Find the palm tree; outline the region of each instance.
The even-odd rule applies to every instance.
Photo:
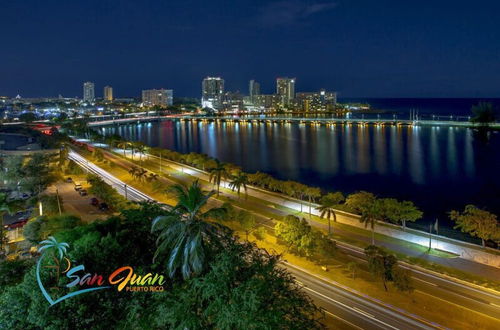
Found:
[[[309,187],[304,191],[304,195],[308,197],[309,203],[309,216],[311,219],[311,205],[314,200],[315,199],[321,196],[321,190],[318,188],[313,187]]]
[[[144,168],[139,168],[136,174],[136,176],[139,181],[144,181],[142,180],[147,179],[147,172],[148,174],[147,170],[143,169]]]
[[[365,224],[366,229],[370,224],[372,235],[372,245],[375,245],[374,230],[377,220],[381,218],[383,212],[383,208],[381,204],[381,201],[376,199],[372,202],[364,207],[361,213],[360,222]]]
[[[135,144],[135,148],[138,153],[139,153],[140,157],[140,161],[142,162],[142,155],[146,155],[145,154],[147,150],[147,147],[143,144],[139,142]]]
[[[229,186],[232,190],[233,192],[236,188],[238,195],[238,200],[240,197],[240,191],[241,187],[243,187],[245,192],[245,200],[247,197],[247,191],[248,177],[245,173],[240,171],[234,176],[233,176],[232,180],[229,184]]]
[[[336,208],[341,202],[345,200],[344,196],[341,192],[330,193],[322,197],[320,201],[320,205],[316,208],[320,213],[320,218],[328,218],[328,228],[329,236],[331,236],[331,219],[333,218],[334,222],[336,222]]]
[[[138,174],[140,170],[139,167],[135,166],[133,166],[128,170],[130,171],[128,171],[131,176],[135,179],[136,179]]]
[[[117,145],[117,147],[123,149],[123,152],[125,158],[126,156],[126,150],[130,145],[131,144],[127,141],[120,141]]]
[[[150,182],[158,181],[159,175],[155,173],[149,173],[149,174],[146,178],[147,181]]]
[[[228,233],[228,229],[224,226],[207,220],[213,218],[222,218],[227,212],[225,208],[213,208],[203,212],[202,210],[206,205],[209,199],[215,194],[213,190],[207,193],[203,192],[197,180],[191,186],[187,187],[180,185],[176,185],[172,187],[178,201],[175,207],[166,215],[155,218],[152,224],[152,231],[160,232],[157,241],[157,249],[154,256],[154,260],[163,255],[168,254],[167,267],[170,278],[174,276],[179,268],[184,279],[200,273],[204,267],[207,250],[219,242],[222,235]]]
[[[3,229],[4,231],[3,217],[5,213],[12,214],[19,209],[20,203],[17,201],[9,201],[8,199],[8,195],[5,193],[0,193],[0,255],[4,255],[4,244],[6,240],[4,236],[4,234]]]
[[[228,177],[228,173],[226,168],[225,165],[218,160],[216,158],[215,163],[216,161],[216,166],[210,170],[209,174],[210,174],[209,178],[209,182],[211,182],[215,185],[217,185],[217,195],[219,195],[220,191],[220,187],[221,179],[226,178]]]

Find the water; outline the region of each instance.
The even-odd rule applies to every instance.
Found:
[[[100,128],[105,135],[116,133],[129,140],[140,141],[154,147],[161,147],[185,153],[192,152],[205,153],[220,160],[237,164],[248,172],[263,171],[281,179],[295,180],[331,191],[350,193],[361,190],[373,192],[380,196],[414,201],[425,213],[425,219],[419,222],[424,227],[438,216],[441,224],[449,224],[446,213],[453,209],[461,209],[467,204],[471,203],[499,213],[500,209],[500,177],[497,172],[500,167],[500,132],[490,132],[484,135],[468,128],[434,127],[386,127],[337,125],[333,127],[292,124],[248,123],[208,123],[163,121],[165,122],[137,124]]]

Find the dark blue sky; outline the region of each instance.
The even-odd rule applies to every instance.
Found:
[[[88,80],[96,82],[96,93],[99,97],[105,84],[113,85],[116,96],[138,96],[141,89],[161,87],[174,89],[175,96],[199,96],[202,77],[209,75],[219,75],[225,78],[227,89],[247,92],[248,79],[261,81],[263,92],[273,92],[276,76],[297,76],[297,90],[307,91],[322,88],[338,91],[341,96],[374,97],[500,97],[500,1],[394,0],[321,0],[317,1],[199,0],[170,1],[164,0],[58,0],[29,0],[15,1],[1,0],[0,13],[1,46],[0,51],[0,95],[46,96],[81,96],[82,82]]]

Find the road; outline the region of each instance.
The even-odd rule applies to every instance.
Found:
[[[454,268],[474,275],[484,277],[494,281],[500,279],[500,268],[478,263],[464,258],[445,258],[423,253],[420,251],[389,241],[381,241],[377,240],[377,245],[383,246],[389,249],[409,256],[419,258],[448,267]],[[309,211],[307,202],[300,202],[277,193],[266,191],[249,185],[247,191],[248,195],[270,203],[284,206],[292,210],[305,212]],[[168,173],[164,170],[167,166],[180,172],[188,174],[203,181],[208,182],[210,177],[206,173],[195,168],[163,159],[162,162],[163,173]],[[337,233],[343,236],[353,238],[360,241],[370,242],[371,238],[363,235],[336,229]],[[352,225],[357,225],[362,227],[357,219],[354,221],[349,216],[339,213],[337,216],[337,222]],[[148,155],[142,157],[148,160],[154,171],[160,171],[160,160],[157,156]],[[288,214],[275,208],[271,208],[264,204],[258,204],[258,208],[265,208],[267,212],[282,216]],[[327,231],[328,225],[312,220],[307,220],[311,225]],[[108,153],[109,157],[123,165],[124,158]],[[317,205],[313,204],[311,211],[313,215],[319,215],[318,211],[313,208]],[[228,188],[228,183],[222,180],[220,186]],[[384,236],[383,227],[377,226],[376,231],[381,230]],[[121,154],[122,149],[116,149],[115,151]],[[131,152],[126,152],[127,157],[131,157]],[[136,153],[136,159],[139,157]]]
[[[363,297],[346,288],[337,287],[328,282],[291,265],[286,266],[296,276],[299,281],[305,285],[305,289],[321,307],[350,326],[364,328],[390,328],[401,329],[434,328],[439,327],[416,317],[408,316],[407,312],[392,309],[382,303],[376,303]],[[500,318],[500,303],[498,295],[489,292],[464,285],[433,274],[413,269],[416,289],[438,298],[490,316]],[[129,199],[137,201],[154,200],[149,196],[142,193],[136,189],[127,185],[115,177],[76,153],[70,152],[69,157],[82,167],[100,176],[107,182],[116,188],[124,196],[126,190]],[[359,249],[346,245],[340,244],[339,247],[354,257],[364,260],[364,253]],[[269,223],[269,219],[258,215],[259,221]],[[213,206],[217,206],[218,201],[212,200]],[[120,162],[128,162],[125,160],[120,158]],[[275,227],[272,224],[268,225],[271,228]]]
[[[416,290],[432,296],[458,305],[488,316],[500,319],[500,297],[496,292],[492,292],[461,283],[444,277],[434,273],[408,265],[403,267],[411,268]],[[366,257],[363,250],[357,247],[339,242],[337,242],[338,246],[347,254],[364,262]],[[135,164],[121,157],[108,153],[107,158],[125,168],[129,168]],[[270,229],[274,230],[274,221],[255,213],[257,220]],[[210,189],[212,185],[203,182],[205,178],[197,171],[189,169],[183,169],[187,174],[197,174],[196,177],[202,179],[202,184],[205,188]],[[113,177],[115,181],[114,185],[118,187],[123,191],[124,183]],[[281,214],[282,211],[272,208],[268,208],[268,212]],[[458,260],[462,262],[474,264],[472,262],[458,258],[449,260],[451,261]],[[211,206],[218,206],[219,202],[211,198]],[[79,155],[81,161],[88,164],[88,161]],[[480,270],[485,265],[475,264]],[[171,162],[167,162],[163,165],[173,166]],[[106,176],[113,176],[103,170]],[[167,174],[165,166],[163,166],[163,172]],[[93,164],[94,168],[103,171]],[[171,179],[169,183],[174,183]],[[222,190],[220,194],[225,194]],[[259,205],[261,208],[266,206]]]
[[[340,286],[333,285],[331,281],[326,281],[315,275],[303,269],[285,262],[284,267],[295,277],[298,283],[302,285],[304,290],[309,294],[318,306],[333,314],[340,320],[354,328],[363,329],[438,329],[443,327],[440,325],[422,320],[418,316],[414,316],[389,309],[385,306],[380,305],[351,292],[347,289]]]

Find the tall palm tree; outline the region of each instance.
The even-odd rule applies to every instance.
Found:
[[[123,149],[123,152],[125,158],[126,156],[126,150],[130,145],[131,144],[127,141],[120,141],[117,145],[117,147]]]
[[[336,208],[339,204],[345,200],[344,196],[340,191],[335,193],[330,193],[322,197],[320,201],[320,205],[316,208],[320,213],[320,218],[327,218],[328,222],[328,228],[329,236],[331,236],[331,219],[333,219],[335,223],[337,219],[336,216]]]
[[[383,214],[383,207],[381,204],[381,200],[376,199],[372,202],[364,207],[361,212],[360,222],[365,224],[365,228],[370,226],[372,234],[372,245],[375,245],[374,230],[377,220],[382,218]]]
[[[145,145],[139,142],[140,143],[136,143],[135,146],[136,151],[139,153],[140,157],[140,161],[142,162],[142,156],[145,155],[147,148]]]
[[[236,188],[238,196],[238,200],[240,197],[240,193],[241,187],[243,187],[245,192],[245,198],[247,198],[247,191],[248,177],[245,173],[240,171],[236,175],[232,177],[232,181],[229,183],[229,187],[234,191]]]
[[[128,170],[130,171],[128,171],[131,176],[135,179],[136,179],[138,174],[140,170],[139,167],[135,166],[133,166]]]
[[[219,242],[222,235],[228,232],[227,227],[207,220],[214,218],[222,218],[226,212],[226,208],[212,208],[204,212],[203,209],[211,197],[215,194],[213,190],[207,193],[203,192],[197,180],[191,186],[187,187],[180,185],[176,185],[172,187],[178,201],[175,207],[166,215],[155,218],[152,224],[152,231],[160,233],[157,239],[157,249],[154,256],[154,260],[163,255],[168,255],[167,262],[167,269],[170,277],[174,277],[179,268],[184,279],[200,273],[204,268],[207,250]]]
[[[215,163],[215,167],[210,170],[209,175],[210,173],[209,180],[211,182],[217,186],[217,195],[219,195],[220,191],[220,186],[221,180],[228,177],[228,173],[225,165],[218,160],[216,158]]]
[[[313,187],[309,187],[304,191],[304,195],[308,197],[309,205],[309,217],[311,217],[311,205],[313,201],[317,198],[321,196],[321,190],[318,188]]]
[[[146,178],[147,181],[150,182],[158,181],[159,175],[155,173],[149,173],[149,174]]]
[[[4,242],[5,244],[4,230],[3,217],[5,213],[12,214],[20,208],[20,202],[18,201],[9,201],[8,199],[8,195],[5,193],[0,193],[0,256],[3,255],[4,251]]]

